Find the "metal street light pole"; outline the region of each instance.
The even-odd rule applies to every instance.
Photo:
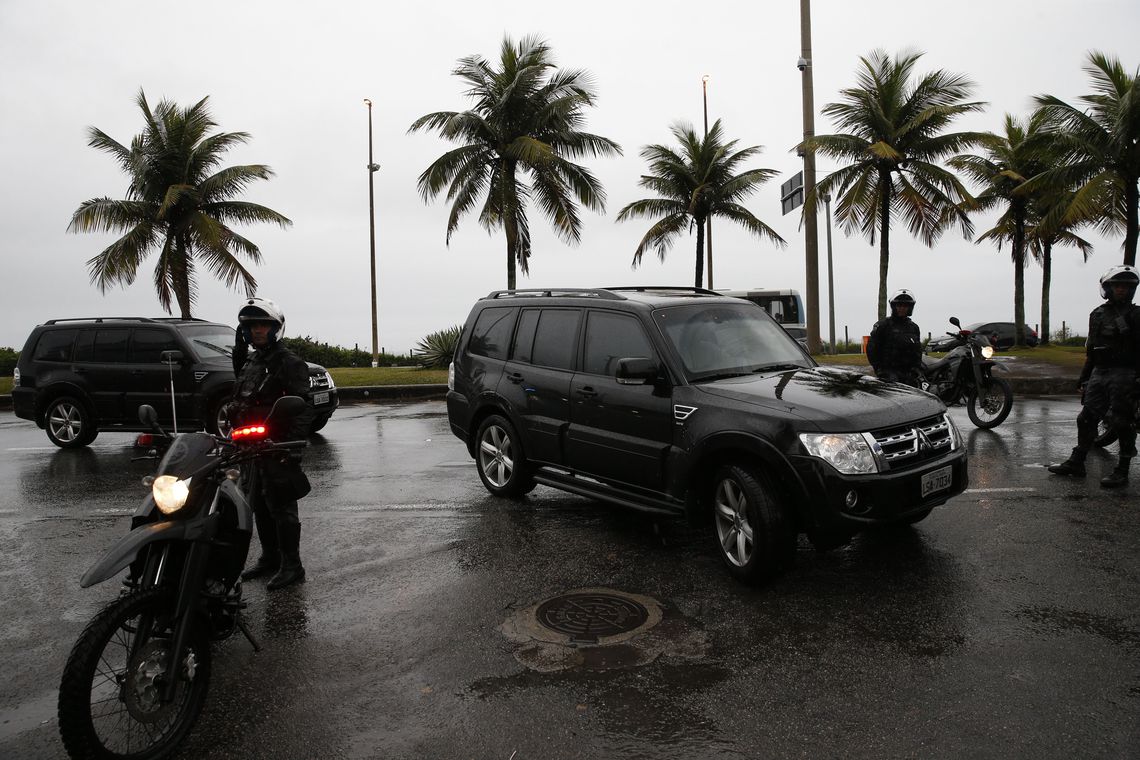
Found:
[[[377,367],[379,355],[378,344],[377,303],[376,284],[376,255],[375,234],[374,187],[373,175],[380,168],[373,160],[372,100],[368,99],[363,99],[368,109],[368,141],[369,151],[368,155],[369,199],[370,246],[371,282],[372,349],[372,368]]]
[[[804,217],[806,273],[806,316],[808,351],[814,354],[820,350],[818,274],[818,242],[816,213],[808,213]],[[798,66],[802,74],[803,135],[805,140],[814,136],[814,106],[811,49],[810,0],[800,0],[801,40],[801,55]],[[813,197],[816,179],[815,157],[813,151],[805,150],[804,155],[804,199]]]
[[[836,353],[835,315],[834,304],[834,289],[832,247],[830,202],[831,198],[830,193],[823,193],[822,198],[824,202],[827,225],[826,232],[827,254],[829,300],[829,336],[832,354]]]
[[[707,265],[707,285],[709,290],[713,289],[713,244],[712,221],[711,214],[706,220],[706,245],[707,251],[706,255]],[[707,83],[710,77],[706,74],[702,78],[703,105],[704,117],[704,137],[707,141],[708,133]]]

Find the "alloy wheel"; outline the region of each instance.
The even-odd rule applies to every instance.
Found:
[[[486,428],[480,441],[479,448],[479,466],[489,482],[496,488],[502,488],[506,487],[514,470],[514,465],[511,439],[506,430],[496,425],[491,425]]]
[[[60,442],[69,443],[78,439],[83,427],[82,412],[75,404],[68,402],[62,402],[53,406],[49,413],[48,422],[52,433]]]
[[[718,540],[725,556],[734,566],[743,567],[747,565],[754,549],[754,532],[747,513],[748,502],[741,486],[733,479],[725,478],[717,485],[714,501],[714,508]]]

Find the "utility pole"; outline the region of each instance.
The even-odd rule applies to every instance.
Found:
[[[816,213],[804,214],[806,274],[806,323],[808,348],[810,353],[817,353],[820,349],[818,272],[818,242]],[[810,7],[810,0],[800,0],[801,40],[801,56],[797,64],[802,77],[803,133],[804,140],[814,137],[814,99],[813,92]],[[814,152],[805,149],[803,158],[804,164],[804,198],[812,198],[815,190],[816,172]]]
[[[828,279],[829,321],[829,336],[832,354],[836,354],[835,314],[834,307],[834,288],[832,246],[830,201],[832,200],[830,194],[825,192],[822,196],[825,206]]]
[[[374,174],[380,168],[373,160],[372,100],[364,99],[368,112],[368,162],[367,166],[369,181],[369,207],[370,241],[371,287],[372,349],[372,368],[378,367],[378,325],[377,316],[376,269],[375,223],[374,204]]]
[[[706,219],[705,223],[706,229],[706,244],[707,252],[706,256],[707,266],[707,288],[713,290],[713,244],[712,219],[711,214]],[[703,103],[704,119],[704,137],[707,142],[708,135],[707,83],[709,79],[709,75],[705,74],[702,78]]]

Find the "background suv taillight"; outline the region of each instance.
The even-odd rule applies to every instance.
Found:
[[[13,383],[14,387],[20,386],[20,370],[16,367],[13,372]]]

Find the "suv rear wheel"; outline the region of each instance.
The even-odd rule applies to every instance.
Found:
[[[62,448],[75,448],[85,446],[94,440],[98,433],[90,414],[82,403],[73,397],[62,396],[51,401],[45,411],[45,430],[50,440],[56,445]]]
[[[536,484],[532,477],[518,442],[518,437],[509,421],[501,416],[492,414],[480,424],[477,434],[475,458],[479,476],[487,490],[495,496],[514,497],[521,496],[533,490]]]
[[[794,561],[795,537],[783,509],[764,482],[762,475],[755,468],[739,465],[724,465],[717,470],[713,479],[711,497],[718,552],[732,574],[740,580],[749,583],[763,582]]]

